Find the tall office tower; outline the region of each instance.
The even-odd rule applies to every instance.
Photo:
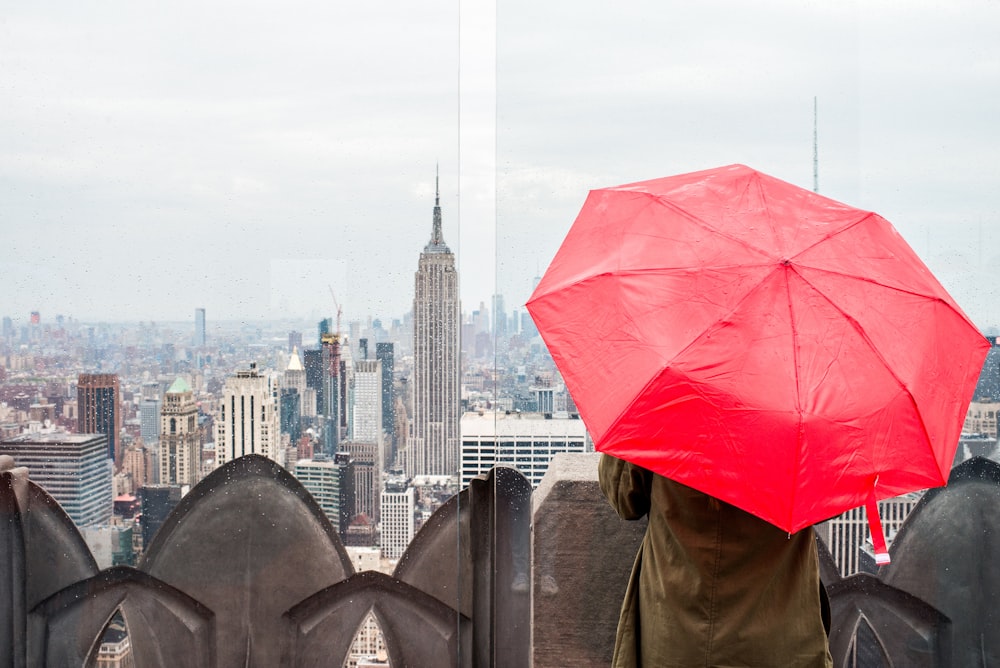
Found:
[[[12,455],[16,466],[28,468],[30,478],[48,492],[63,508],[78,527],[111,522],[113,503],[112,464],[107,455],[107,436],[99,433],[71,434],[64,432],[23,434],[0,440],[0,454]]]
[[[303,351],[303,364],[306,374],[306,381],[307,387],[313,390],[315,395],[315,412],[312,414],[322,414],[323,407],[325,406],[325,396],[323,391],[324,385],[324,370],[321,349],[307,349]]]
[[[288,364],[282,379],[282,388],[292,389],[296,390],[300,398],[299,412],[302,417],[316,417],[316,392],[308,385],[307,372],[300,359],[297,348],[291,352]]]
[[[302,347],[302,332],[296,331],[290,331],[288,335],[288,351],[293,352]]]
[[[443,240],[441,210],[438,190],[433,211],[432,237],[420,256],[415,279],[415,292],[413,312],[414,349],[412,433],[408,440],[402,459],[407,475],[452,475],[458,472],[460,401],[459,341],[460,307],[455,257]]]
[[[382,406],[382,431],[389,436],[388,441],[394,440],[395,423],[394,410],[395,399],[393,390],[394,386],[394,351],[392,343],[376,343],[376,358],[381,364],[382,375],[381,382]]]
[[[280,428],[282,434],[288,434],[290,443],[297,443],[301,436],[301,397],[295,388],[282,387],[280,393],[280,402],[281,406],[280,415]]]
[[[340,393],[341,377],[340,338],[338,334],[323,334],[322,345],[323,383],[323,393],[324,403],[322,408],[323,422],[323,454],[332,458],[337,452],[340,435],[341,391]]]
[[[353,393],[354,381],[354,359],[349,340],[344,340],[340,348],[340,377],[339,381],[340,395],[339,405],[340,413],[340,434],[342,438],[349,434],[350,422],[352,418],[352,409],[349,396]]]
[[[341,468],[333,458],[329,458],[324,455],[318,455],[311,459],[302,459],[297,462],[294,469],[294,474],[297,480],[309,491],[331,523],[339,532],[342,496],[342,488],[341,484],[342,476]]]
[[[382,402],[382,373],[381,362],[377,360],[362,360],[355,363],[354,370],[354,398],[352,410],[352,423],[351,437],[355,440],[381,444],[383,440],[382,421],[383,417]]]
[[[274,377],[259,373],[252,362],[249,370],[240,371],[226,379],[215,427],[216,468],[246,454],[260,454],[274,460],[280,464],[284,463],[280,451],[280,427],[279,384]]]
[[[374,522],[379,519],[379,507],[382,475],[381,450],[375,442],[353,441],[345,441],[342,445],[342,451],[347,453],[353,468],[353,474],[354,506],[352,510],[351,519],[362,514]]]
[[[414,488],[409,485],[409,481],[403,476],[396,475],[387,479],[385,488],[381,495],[380,509],[381,513],[381,548],[383,557],[389,559],[399,559],[405,551],[414,536],[415,496]]]
[[[492,298],[493,320],[493,333],[494,339],[498,341],[504,339],[507,335],[507,314],[505,310],[504,299],[501,294],[494,294]]]
[[[195,347],[204,347],[206,344],[206,312],[204,308],[195,308],[195,331],[193,341]]]
[[[182,378],[178,377],[165,394],[161,414],[161,435],[159,449],[159,482],[163,484],[195,485],[201,479],[201,457],[202,435],[198,422],[198,408],[191,389]]]
[[[159,441],[161,421],[160,417],[161,407],[161,401],[158,399],[143,399],[140,404],[140,432],[143,443],[149,446],[155,446]]]
[[[312,495],[342,538],[345,536],[352,517],[355,504],[353,478],[353,467],[348,455],[342,453],[332,458],[321,454],[311,459],[297,460],[294,469],[294,475]]]
[[[580,419],[547,417],[538,413],[508,413],[499,411],[492,413],[466,412],[461,420],[462,445],[461,485],[465,488],[474,477],[487,473],[493,466],[501,465],[518,469],[535,487],[541,482],[552,458],[560,452],[581,453],[588,449],[585,424]]]
[[[120,403],[120,383],[117,374],[91,374],[83,373],[78,375],[77,396],[77,429],[78,433],[101,433],[107,435],[108,456],[114,463],[116,469],[120,467],[121,451],[119,440],[122,426],[122,419]]]

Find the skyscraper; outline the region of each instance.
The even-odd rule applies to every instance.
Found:
[[[153,398],[149,399],[143,399],[140,404],[140,431],[143,443],[149,446],[154,446],[159,442],[160,432],[161,409],[162,405],[159,398]]]
[[[24,434],[0,440],[0,454],[12,455],[17,466],[27,467],[31,479],[49,493],[63,508],[78,527],[110,522],[112,514],[112,466],[107,454],[107,437],[99,433],[71,434],[63,432]]]
[[[281,440],[280,431],[279,387],[276,378],[258,372],[254,363],[248,371],[240,371],[226,379],[215,427],[216,439],[216,467],[247,454],[260,454],[280,463],[284,464],[279,448]]]
[[[322,338],[323,397],[322,416],[323,454],[332,458],[337,452],[340,439],[341,409],[341,365],[340,338],[339,334],[324,333]]]
[[[351,432],[352,439],[381,445],[383,439],[382,432],[382,370],[380,361],[366,359],[355,362],[354,385],[354,397],[352,409]]]
[[[436,193],[431,239],[421,253],[415,278],[415,290],[413,314],[414,350],[412,434],[402,455],[402,463],[407,475],[450,475],[458,473],[459,451],[460,385],[459,358],[460,307],[455,256],[443,240],[439,188]]]
[[[107,435],[108,456],[114,463],[116,469],[120,467],[121,450],[119,441],[122,425],[122,420],[120,404],[120,384],[117,374],[93,374],[83,373],[78,375],[77,394],[77,432],[83,434],[101,433]]]
[[[399,559],[405,551],[414,536],[415,491],[404,476],[395,475],[389,478],[381,495],[380,503],[381,533],[381,546],[383,558]]]
[[[206,312],[204,308],[195,308],[195,331],[193,343],[195,347],[204,347],[206,344]]]
[[[382,430],[389,435],[389,441],[394,440],[394,425],[395,421],[394,410],[393,374],[394,370],[394,347],[392,342],[376,343],[376,359],[381,363],[382,377],[381,382],[382,404]]]
[[[191,389],[182,378],[178,377],[165,394],[161,411],[161,432],[159,452],[160,483],[165,484],[195,485],[201,478],[201,430],[198,424],[198,409]]]

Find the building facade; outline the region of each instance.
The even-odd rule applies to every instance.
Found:
[[[376,342],[376,359],[381,363],[382,425],[382,431],[386,434],[387,440],[391,445],[396,441],[394,432],[395,424],[394,406],[395,398],[393,389],[394,377],[394,344],[390,342]]]
[[[413,402],[411,434],[400,460],[407,475],[457,475],[459,460],[460,379],[460,306],[455,256],[443,240],[439,190],[434,201],[432,237],[421,253],[415,278],[415,291],[413,312],[414,350],[412,397]]]
[[[358,360],[355,364],[351,430],[351,439],[381,444],[383,439],[382,418],[382,369],[380,360],[366,360]]]
[[[405,477],[391,477],[386,483],[385,489],[381,494],[381,548],[383,557],[389,559],[399,559],[405,551],[414,535],[415,493]]]
[[[72,434],[64,432],[22,434],[0,441],[0,454],[12,455],[16,466],[28,467],[30,478],[49,493],[62,507],[78,527],[111,522],[113,504],[112,463],[107,454],[107,437],[103,434]]]
[[[320,455],[312,459],[305,459],[297,461],[294,471],[296,479],[308,490],[335,528],[340,532],[342,500],[344,496],[342,482],[342,467],[333,459]]]
[[[162,404],[161,400],[157,398],[151,399],[143,399],[140,404],[140,432],[143,443],[149,446],[153,446],[157,444],[159,440],[161,423],[161,413]]]
[[[283,465],[284,461],[281,451],[279,385],[275,377],[258,372],[255,364],[251,364],[249,370],[240,371],[226,380],[215,425],[216,468],[245,454],[261,454]]]
[[[846,577],[863,571],[862,553],[871,543],[866,507],[860,506],[816,526],[817,532],[826,545],[838,567],[841,576]],[[884,500],[878,502],[879,512],[886,539],[890,545],[906,518],[920,500],[922,493],[912,493],[906,495]]]
[[[536,488],[541,481],[552,458],[559,453],[580,453],[588,451],[589,447],[585,425],[581,419],[549,414],[536,413],[470,412],[463,415],[461,423],[462,443],[461,484],[465,488],[474,477],[488,473],[493,466],[500,465],[518,469]]]
[[[201,461],[202,433],[198,423],[198,408],[191,389],[182,378],[178,377],[164,395],[163,404],[161,411],[161,432],[159,448],[159,482],[163,484],[195,485],[201,479]]]
[[[95,374],[83,373],[78,375],[77,394],[77,432],[83,434],[101,433],[107,436],[108,457],[113,461],[116,468],[120,466],[121,451],[120,442],[122,423],[119,377],[115,374]]]

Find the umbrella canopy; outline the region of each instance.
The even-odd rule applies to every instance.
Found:
[[[836,202],[738,164],[716,169],[593,191],[527,305],[599,449],[722,499],[792,532],[868,502],[946,483],[965,415],[989,344],[885,218]]]

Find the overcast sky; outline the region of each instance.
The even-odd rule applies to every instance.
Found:
[[[526,0],[353,3],[25,3],[0,0],[0,313],[23,321],[31,310],[89,320],[189,320],[200,305],[215,319],[326,315],[332,312],[331,285],[348,319],[400,317],[411,305],[417,257],[430,235],[435,168],[439,163],[445,239],[459,255],[464,309],[471,310],[500,290],[510,309],[524,303],[591,189],[739,162],[810,189],[813,181],[813,97],[818,99],[820,192],[889,218],[979,326],[999,325],[1000,180],[1000,2],[615,2]]]

